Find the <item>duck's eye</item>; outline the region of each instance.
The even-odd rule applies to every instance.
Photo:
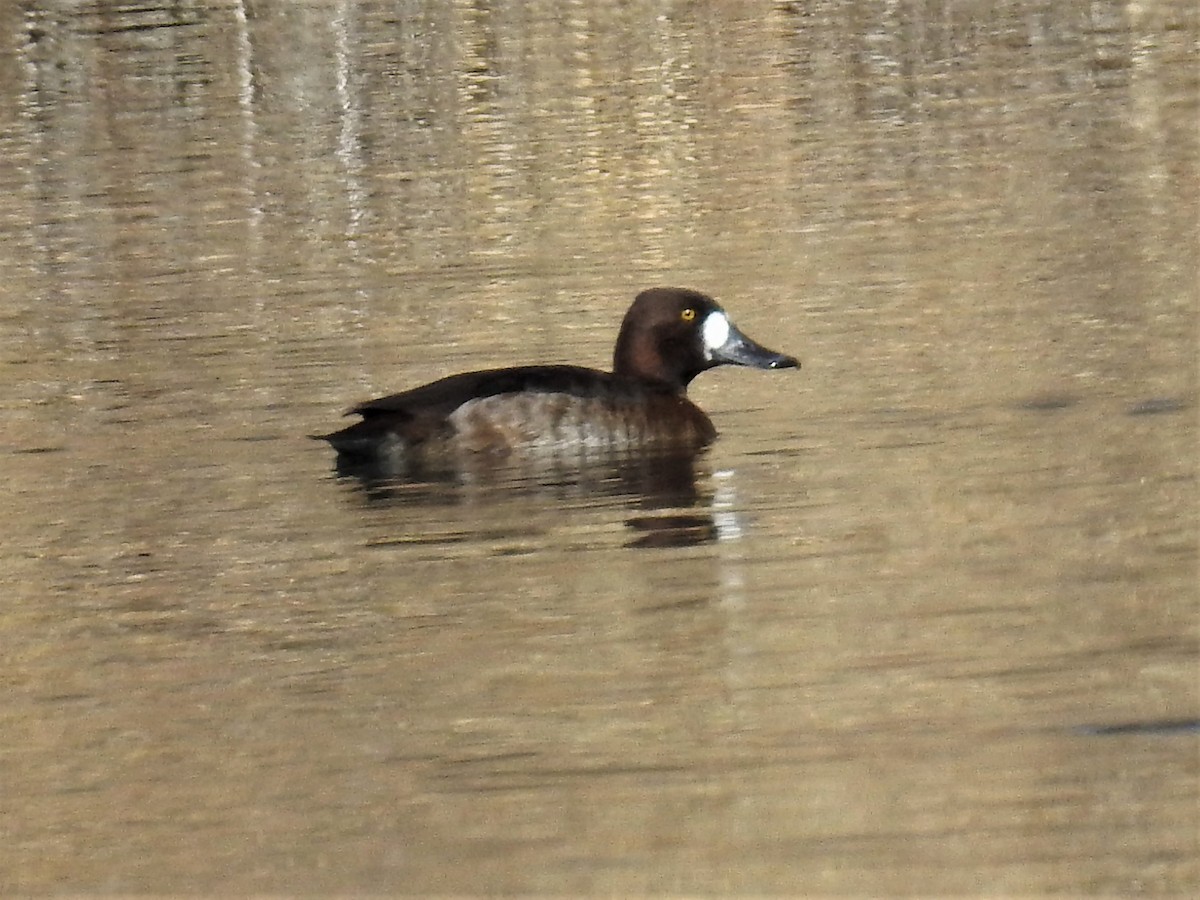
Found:
[[[681,313],[681,319],[686,322],[690,322],[694,320],[696,316],[696,310],[692,308],[685,308]]]

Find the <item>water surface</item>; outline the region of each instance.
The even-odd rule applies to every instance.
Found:
[[[3,706],[0,885],[9,892],[750,893],[1193,893],[1200,887],[1197,603],[1198,21],[1192,3],[919,4],[255,3],[210,1],[161,6],[21,2],[0,8],[0,337],[7,525],[0,557],[8,700]],[[723,434],[690,466],[609,465],[543,472],[501,469],[423,484],[338,478],[328,449],[305,436],[335,428],[346,406],[456,371],[528,361],[606,366],[620,316],[638,289],[674,283],[713,292],[747,333],[804,361],[799,372],[710,371],[690,391]]]

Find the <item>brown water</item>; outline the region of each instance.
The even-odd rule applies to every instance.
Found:
[[[0,572],[6,700],[0,708],[0,891],[11,892],[402,893],[1194,893],[1200,889],[1200,662],[1197,474],[1200,24],[1194,3],[334,3],[27,3],[0,4],[0,361],[5,527]],[[749,334],[804,359],[800,372],[712,371],[692,387],[723,436],[693,469],[472,475],[446,485],[370,484],[335,477],[328,448],[307,440],[353,402],[466,368],[539,361],[606,365],[617,321],[638,288],[666,282],[712,291]]]

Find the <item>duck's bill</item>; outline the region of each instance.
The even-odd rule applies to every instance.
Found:
[[[714,365],[723,363],[765,369],[797,368],[801,364],[796,358],[770,350],[754,341],[739,331],[736,327],[729,323],[727,336],[723,342],[710,349],[710,357]]]

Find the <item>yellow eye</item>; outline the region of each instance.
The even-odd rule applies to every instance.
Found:
[[[696,311],[692,308],[685,308],[681,313],[682,320],[686,322],[690,322],[694,320],[696,316]]]

